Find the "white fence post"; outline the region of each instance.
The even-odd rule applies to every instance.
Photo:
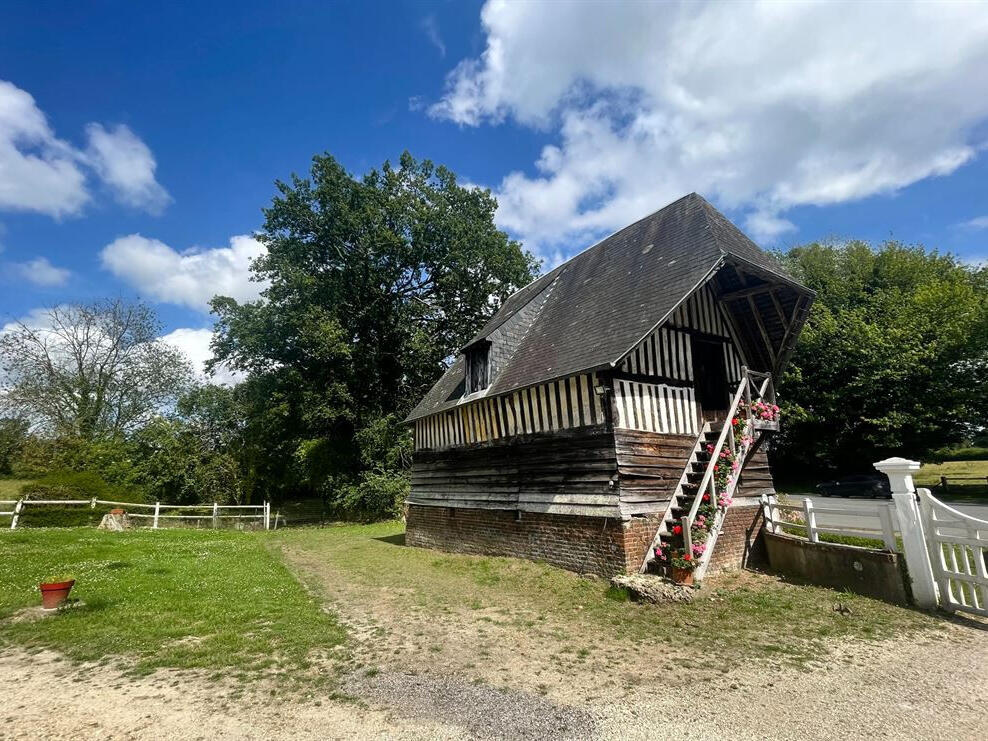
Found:
[[[816,520],[816,516],[813,510],[813,503],[808,497],[803,500],[804,517],[808,542],[815,543],[819,542],[819,537],[817,531]]]
[[[264,505],[264,526],[265,530],[270,530],[270,502],[265,500]]]
[[[16,529],[18,523],[19,517],[23,507],[24,502],[23,497],[17,501],[14,509],[11,524],[11,530]]]
[[[153,521],[152,525],[152,529],[156,529],[158,528],[160,508],[160,502],[156,501],[154,509]]]
[[[219,522],[218,503],[214,501],[212,515],[212,525],[213,529],[217,529]]]
[[[874,464],[874,467],[888,477],[897,514],[914,601],[919,608],[932,609],[938,606],[937,592],[912,478],[912,472],[919,470],[921,463],[901,458],[890,458]]]
[[[893,552],[897,551],[897,544],[895,536],[895,530],[893,518],[894,503],[878,505],[878,514],[882,529],[883,542],[888,551]]]
[[[763,509],[763,518],[764,526],[769,533],[775,533],[775,526],[772,508],[772,497],[763,493],[761,496],[761,500]]]

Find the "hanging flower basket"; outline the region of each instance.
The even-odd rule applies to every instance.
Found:
[[[751,409],[754,430],[778,430],[780,410],[779,406],[761,401],[752,402]]]

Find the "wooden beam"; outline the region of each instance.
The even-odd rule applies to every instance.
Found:
[[[792,349],[788,347],[790,340],[795,329],[803,324],[804,318],[803,314],[808,305],[809,301],[806,297],[801,295],[797,299],[794,306],[793,315],[792,319],[788,325],[780,346],[780,353],[774,364],[773,371],[773,375],[778,375],[782,365],[787,361]]]
[[[787,325],[788,321],[782,306],[776,294],[775,289],[769,294],[777,312],[783,327]]]
[[[768,351],[771,364],[774,369],[777,361],[777,354],[772,344],[758,308],[754,300],[753,296],[748,296],[747,300],[757,326]]]
[[[719,298],[720,301],[725,302],[740,299],[748,298],[763,293],[773,291],[777,286],[768,283],[760,285],[749,287],[722,294]],[[740,271],[738,271],[739,277],[741,277]]]

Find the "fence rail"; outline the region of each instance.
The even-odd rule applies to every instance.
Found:
[[[882,542],[886,550],[895,551],[899,549],[897,538],[898,527],[895,503],[869,503],[865,506],[845,507],[838,505],[816,506],[808,497],[799,505],[779,502],[776,496],[763,494],[761,498],[765,524],[768,532],[792,535],[791,528],[803,530],[802,536],[810,542],[819,543],[821,534],[871,539]],[[817,515],[842,516],[858,518],[862,515],[876,516],[881,524],[880,529],[859,526],[819,525]],[[784,513],[794,513],[802,516],[802,521],[792,516],[786,517]]]
[[[148,513],[128,513],[128,517],[151,519],[151,529],[158,529],[161,520],[172,520],[176,519],[202,521],[210,520],[216,528],[221,520],[242,520],[247,519],[258,520],[265,530],[271,529],[271,520],[270,501],[257,505],[222,505],[218,503],[183,505],[155,503],[151,504],[102,500],[96,498],[81,500],[35,500],[22,498],[18,500],[0,500],[0,506],[14,504],[12,511],[0,511],[0,517],[11,516],[10,529],[16,529],[26,506],[57,506],[61,507],[88,506],[94,510],[97,505],[132,508],[142,508],[154,510]],[[162,510],[178,510],[195,511],[208,510],[210,514],[162,514]],[[255,510],[254,514],[223,514],[224,510]]]

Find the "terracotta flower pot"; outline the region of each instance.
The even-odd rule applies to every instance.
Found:
[[[46,609],[54,609],[60,606],[67,598],[76,580],[70,580],[70,581],[54,583],[40,583],[40,587],[42,598],[42,607]]]
[[[687,568],[671,567],[671,578],[676,584],[691,585],[694,583],[694,577],[693,570]]]

